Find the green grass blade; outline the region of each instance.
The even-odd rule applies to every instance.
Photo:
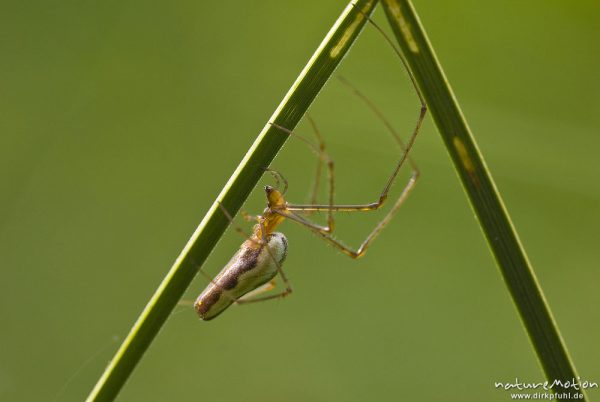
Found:
[[[548,380],[572,381],[578,377],[536,277],[488,170],[447,80],[439,64],[415,10],[409,0],[382,0],[388,20],[420,88],[461,180],[519,313]],[[558,388],[554,391],[573,393],[578,392],[571,388]]]
[[[229,211],[234,214],[238,211],[287,138],[285,133],[267,124],[263,129],[229,180],[135,323],[103,374],[88,397],[87,401],[109,401],[114,399],[169,315],[224,232],[229,222],[218,206],[218,201]],[[378,0],[354,0],[349,3],[324,39],[274,113],[270,121],[287,128],[292,129],[296,126],[355,40],[367,21],[362,13],[370,14]]]

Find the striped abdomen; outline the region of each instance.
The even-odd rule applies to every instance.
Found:
[[[250,240],[243,243],[239,250],[215,278],[206,288],[197,299],[194,306],[199,316],[204,320],[209,320],[220,314],[236,300],[251,291],[266,283],[275,277],[287,254],[287,239],[283,234],[275,232],[269,235],[267,244],[259,245]]]

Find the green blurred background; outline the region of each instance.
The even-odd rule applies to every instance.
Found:
[[[132,324],[251,143],[346,4],[345,0],[234,2],[3,1],[0,7],[0,264],[1,268],[0,397],[2,401],[77,401],[85,398]],[[178,306],[122,391],[120,401],[276,401],[509,400],[507,392],[494,389],[493,381],[542,380],[542,374],[526,335],[429,115],[412,154],[422,170],[422,181],[399,214],[361,261],[351,261],[293,222],[282,226],[291,244],[285,268],[296,292],[286,300],[232,308],[211,323],[199,322],[192,309]],[[600,197],[598,151],[600,147],[600,79],[600,7],[596,1],[418,2],[414,3],[512,216],[581,376],[600,383],[599,257]],[[336,81],[329,82],[311,110],[337,163],[337,198],[341,203],[374,201],[399,153],[381,124]],[[410,133],[419,105],[398,60],[373,28],[367,28],[338,70],[378,104],[402,133]],[[314,171],[314,157],[302,143],[291,138],[272,165],[290,180],[289,200],[306,202]],[[341,215],[337,229],[340,237],[356,245],[380,215]],[[229,230],[203,268],[215,274],[234,252],[243,238]],[[259,186],[243,209],[255,214],[264,207],[263,195]],[[207,283],[199,274],[185,296],[192,300]],[[297,129],[310,136],[306,122]],[[374,18],[386,25],[380,9]]]

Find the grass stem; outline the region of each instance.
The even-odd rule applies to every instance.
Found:
[[[88,397],[86,401],[110,401],[115,398],[204,262],[223,234],[229,222],[218,206],[219,202],[233,215],[238,211],[287,138],[287,134],[267,123],[217,198],[140,315]],[[365,15],[371,14],[378,0],[352,0],[334,24],[274,113],[269,121],[292,130],[298,123],[352,45],[367,21]]]
[[[514,302],[548,380],[572,381],[578,377],[547,302],[497,189],[435,54],[422,25],[410,0],[382,0],[383,8],[397,40],[421,90],[448,151]],[[573,388],[557,386],[552,391],[569,394],[584,393]]]

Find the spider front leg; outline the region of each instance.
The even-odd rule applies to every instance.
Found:
[[[341,82],[350,88],[356,96],[360,98],[383,123],[397,143],[401,151],[401,155],[377,200],[371,203],[363,204],[334,205],[333,200],[333,162],[330,172],[330,196],[328,205],[318,205],[286,204],[286,210],[275,211],[288,218],[305,226],[322,237],[351,258],[360,258],[372,242],[392,219],[413,189],[420,175],[418,168],[409,155],[423,122],[427,108],[420,96],[421,104],[419,115],[411,135],[406,145],[402,141],[400,137],[389,122],[376,106],[365,96],[347,81],[340,77]],[[329,217],[336,211],[357,212],[378,210],[383,206],[388,197],[389,192],[397,177],[401,168],[407,160],[411,168],[411,176],[393,206],[378,223],[356,250],[352,249],[333,237],[330,223],[327,228],[300,216],[296,212],[327,211]]]
[[[400,196],[395,203],[382,220],[378,223],[356,250],[355,250],[333,237],[331,233],[324,231],[323,227],[308,220],[296,214],[290,210],[286,211],[278,211],[276,212],[291,220],[303,225],[320,236],[345,254],[352,258],[357,259],[364,255],[367,249],[371,243],[379,234],[391,220],[398,211],[414,187],[418,177],[418,171],[411,176],[408,183],[403,190]],[[344,206],[345,209],[338,209],[345,211],[365,211],[371,209],[364,209],[372,204],[368,204],[365,206]]]

